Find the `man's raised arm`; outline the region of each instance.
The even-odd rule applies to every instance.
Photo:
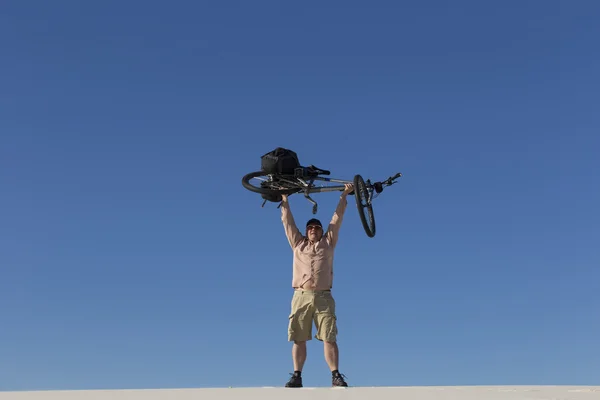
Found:
[[[344,214],[347,206],[347,196],[353,189],[353,185],[347,184],[344,186],[346,187],[341,196],[332,218],[330,222],[327,230],[326,237],[327,241],[333,246],[337,244],[339,233],[343,219]]]
[[[299,244],[303,237],[301,233],[297,227],[291,211],[287,195],[282,195],[281,210],[281,217],[285,232],[286,236],[291,247],[294,248]]]

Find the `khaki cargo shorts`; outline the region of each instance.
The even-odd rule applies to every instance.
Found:
[[[288,336],[288,341],[307,341],[312,339],[312,325],[314,321],[316,328],[316,332],[315,339],[322,341],[335,342],[337,335],[337,319],[335,311],[335,301],[330,291],[316,291],[297,289],[294,292],[291,303],[291,314],[289,315]]]

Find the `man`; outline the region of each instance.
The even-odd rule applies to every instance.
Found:
[[[306,342],[312,339],[312,325],[314,320],[316,328],[315,338],[324,343],[324,356],[332,374],[332,386],[348,386],[338,368],[339,353],[336,339],[338,331],[336,322],[335,301],[331,293],[333,277],[333,268],[334,250],[336,246],[343,217],[347,204],[347,195],[354,190],[351,184],[347,183],[325,234],[320,220],[313,218],[307,222],[304,236],[297,227],[291,212],[287,196],[282,196],[281,216],[286,235],[293,252],[293,273],[292,284],[294,291],[291,303],[291,311],[288,328],[288,341],[293,341],[292,353],[294,372],[285,387],[302,387],[302,370],[307,356]]]

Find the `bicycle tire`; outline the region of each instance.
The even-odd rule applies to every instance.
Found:
[[[243,187],[250,191],[261,194],[268,195],[273,195],[292,194],[301,191],[301,188],[283,189],[271,189],[263,187],[259,187],[251,184],[250,180],[257,177],[263,176],[268,177],[266,176],[270,175],[263,171],[255,171],[246,174],[242,177],[242,182]]]
[[[374,237],[376,233],[375,217],[373,211],[372,204],[370,203],[363,205],[363,201],[366,202],[368,190],[364,180],[361,175],[357,174],[353,180],[355,199],[360,219],[364,230],[368,237]],[[365,208],[369,213],[368,219],[365,214]]]

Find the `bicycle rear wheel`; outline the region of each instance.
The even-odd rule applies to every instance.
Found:
[[[292,177],[280,177],[261,171],[254,171],[256,172],[251,172],[243,176],[242,181],[243,187],[250,191],[265,195],[278,195],[295,193],[303,190],[295,184]]]
[[[367,236],[374,237],[376,232],[375,220],[371,202],[369,198],[369,191],[361,175],[356,174],[353,181],[355,198],[360,219]]]

